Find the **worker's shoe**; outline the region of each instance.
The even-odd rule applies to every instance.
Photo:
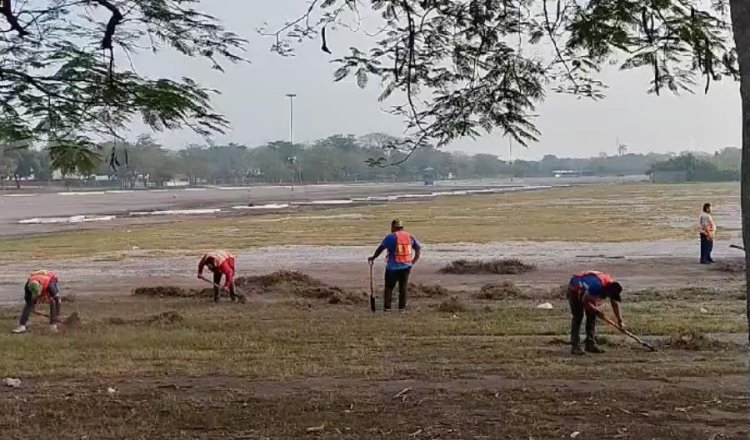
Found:
[[[49,328],[50,332],[55,333],[57,333],[59,330],[57,324],[50,324]]]
[[[580,346],[573,346],[571,349],[571,354],[574,355],[578,356],[585,355],[585,353],[581,348]]]
[[[18,327],[12,330],[12,333],[17,334],[25,333],[27,330],[26,326],[24,325],[19,325]]]
[[[600,348],[594,343],[589,343],[585,344],[585,351],[591,353],[597,354],[601,354],[605,352],[604,350]]]

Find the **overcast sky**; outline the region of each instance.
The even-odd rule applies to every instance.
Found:
[[[186,58],[168,53],[158,55],[142,54],[135,59],[136,69],[144,74],[174,77],[188,76],[222,92],[213,99],[215,108],[230,120],[232,127],[228,134],[214,138],[217,143],[233,142],[254,146],[270,141],[289,139],[289,105],[285,93],[295,93],[295,142],[309,142],[335,134],[363,135],[372,132],[384,132],[396,135],[404,133],[400,119],[384,113],[387,103],[378,103],[379,87],[374,81],[363,91],[350,82],[333,83],[332,75],[335,68],[329,60],[345,53],[350,46],[367,41],[365,36],[343,30],[329,31],[329,46],[334,56],[320,52],[320,41],[310,41],[299,46],[295,57],[286,58],[270,53],[271,39],[259,36],[255,30],[267,21],[272,29],[299,13],[306,5],[305,0],[204,0],[202,7],[222,20],[229,29],[250,40],[248,56],[252,64],[227,65],[225,74],[214,71],[202,60]],[[604,100],[595,102],[550,93],[545,103],[538,108],[537,126],[542,132],[541,141],[525,149],[514,146],[513,158],[535,159],[547,154],[562,156],[594,156],[602,152],[615,154],[617,137],[633,152],[677,152],[689,149],[711,151],[726,146],[739,146],[741,137],[739,85],[728,80],[714,85],[707,96],[701,93],[676,97],[668,93],[659,97],[647,94],[649,75],[647,71],[633,72],[605,72],[602,78],[610,87]],[[474,140],[468,139],[456,143],[448,148],[470,153],[485,152],[508,158],[508,141],[498,133]],[[202,138],[189,131],[179,131],[156,135],[164,144],[173,147],[202,142]]]

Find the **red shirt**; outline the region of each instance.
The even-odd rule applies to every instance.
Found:
[[[224,287],[228,289],[233,284],[235,269],[235,257],[228,253],[223,260],[212,272],[222,274],[225,278],[225,282]],[[206,266],[207,262],[212,260],[215,264],[216,259],[210,254],[206,254],[201,260],[198,268],[199,276],[202,275],[204,267]]]

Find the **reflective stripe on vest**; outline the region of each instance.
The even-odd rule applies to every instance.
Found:
[[[407,232],[403,231],[395,231],[396,239],[396,246],[395,257],[394,259],[396,263],[405,263],[410,264],[412,261],[412,239],[411,235]]]
[[[206,254],[204,258],[213,258],[214,266],[218,268],[220,266],[227,260],[234,257],[233,255],[225,251],[217,251],[207,254]]]

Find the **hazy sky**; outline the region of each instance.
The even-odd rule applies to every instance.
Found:
[[[286,58],[270,53],[271,38],[259,36],[255,30],[266,21],[272,29],[302,12],[306,0],[203,0],[203,8],[223,20],[228,28],[250,40],[248,56],[252,64],[226,65],[226,73],[215,72],[202,60],[185,58],[169,53],[139,55],[135,60],[136,69],[144,74],[174,77],[188,76],[222,92],[213,99],[215,107],[231,121],[232,129],[225,135],[214,138],[217,143],[233,141],[251,146],[289,138],[289,105],[285,93],[295,93],[295,142],[308,142],[335,134],[364,134],[377,131],[398,135],[404,133],[400,119],[385,113],[388,103],[378,103],[379,84],[372,82],[364,91],[351,82],[333,83],[332,75],[335,68],[329,61],[339,55],[344,55],[350,46],[367,41],[365,36],[342,30],[329,31],[330,56],[319,50],[320,41],[308,41],[299,46],[295,57]],[[604,100],[595,102],[550,93],[545,103],[538,108],[537,126],[543,132],[540,142],[523,149],[515,145],[513,157],[531,159],[547,154],[562,156],[593,156],[603,152],[615,154],[617,137],[633,152],[677,152],[687,149],[711,151],[726,146],[739,146],[741,137],[739,85],[730,81],[714,84],[708,96],[703,94],[676,96],[667,93],[659,97],[647,94],[649,75],[647,71],[631,72],[607,72],[602,78],[610,87]],[[467,139],[450,146],[451,150],[494,153],[503,158],[508,158],[508,141],[498,133],[473,140]],[[157,138],[170,147],[180,147],[193,142],[202,142],[202,138],[189,131],[160,133]]]

